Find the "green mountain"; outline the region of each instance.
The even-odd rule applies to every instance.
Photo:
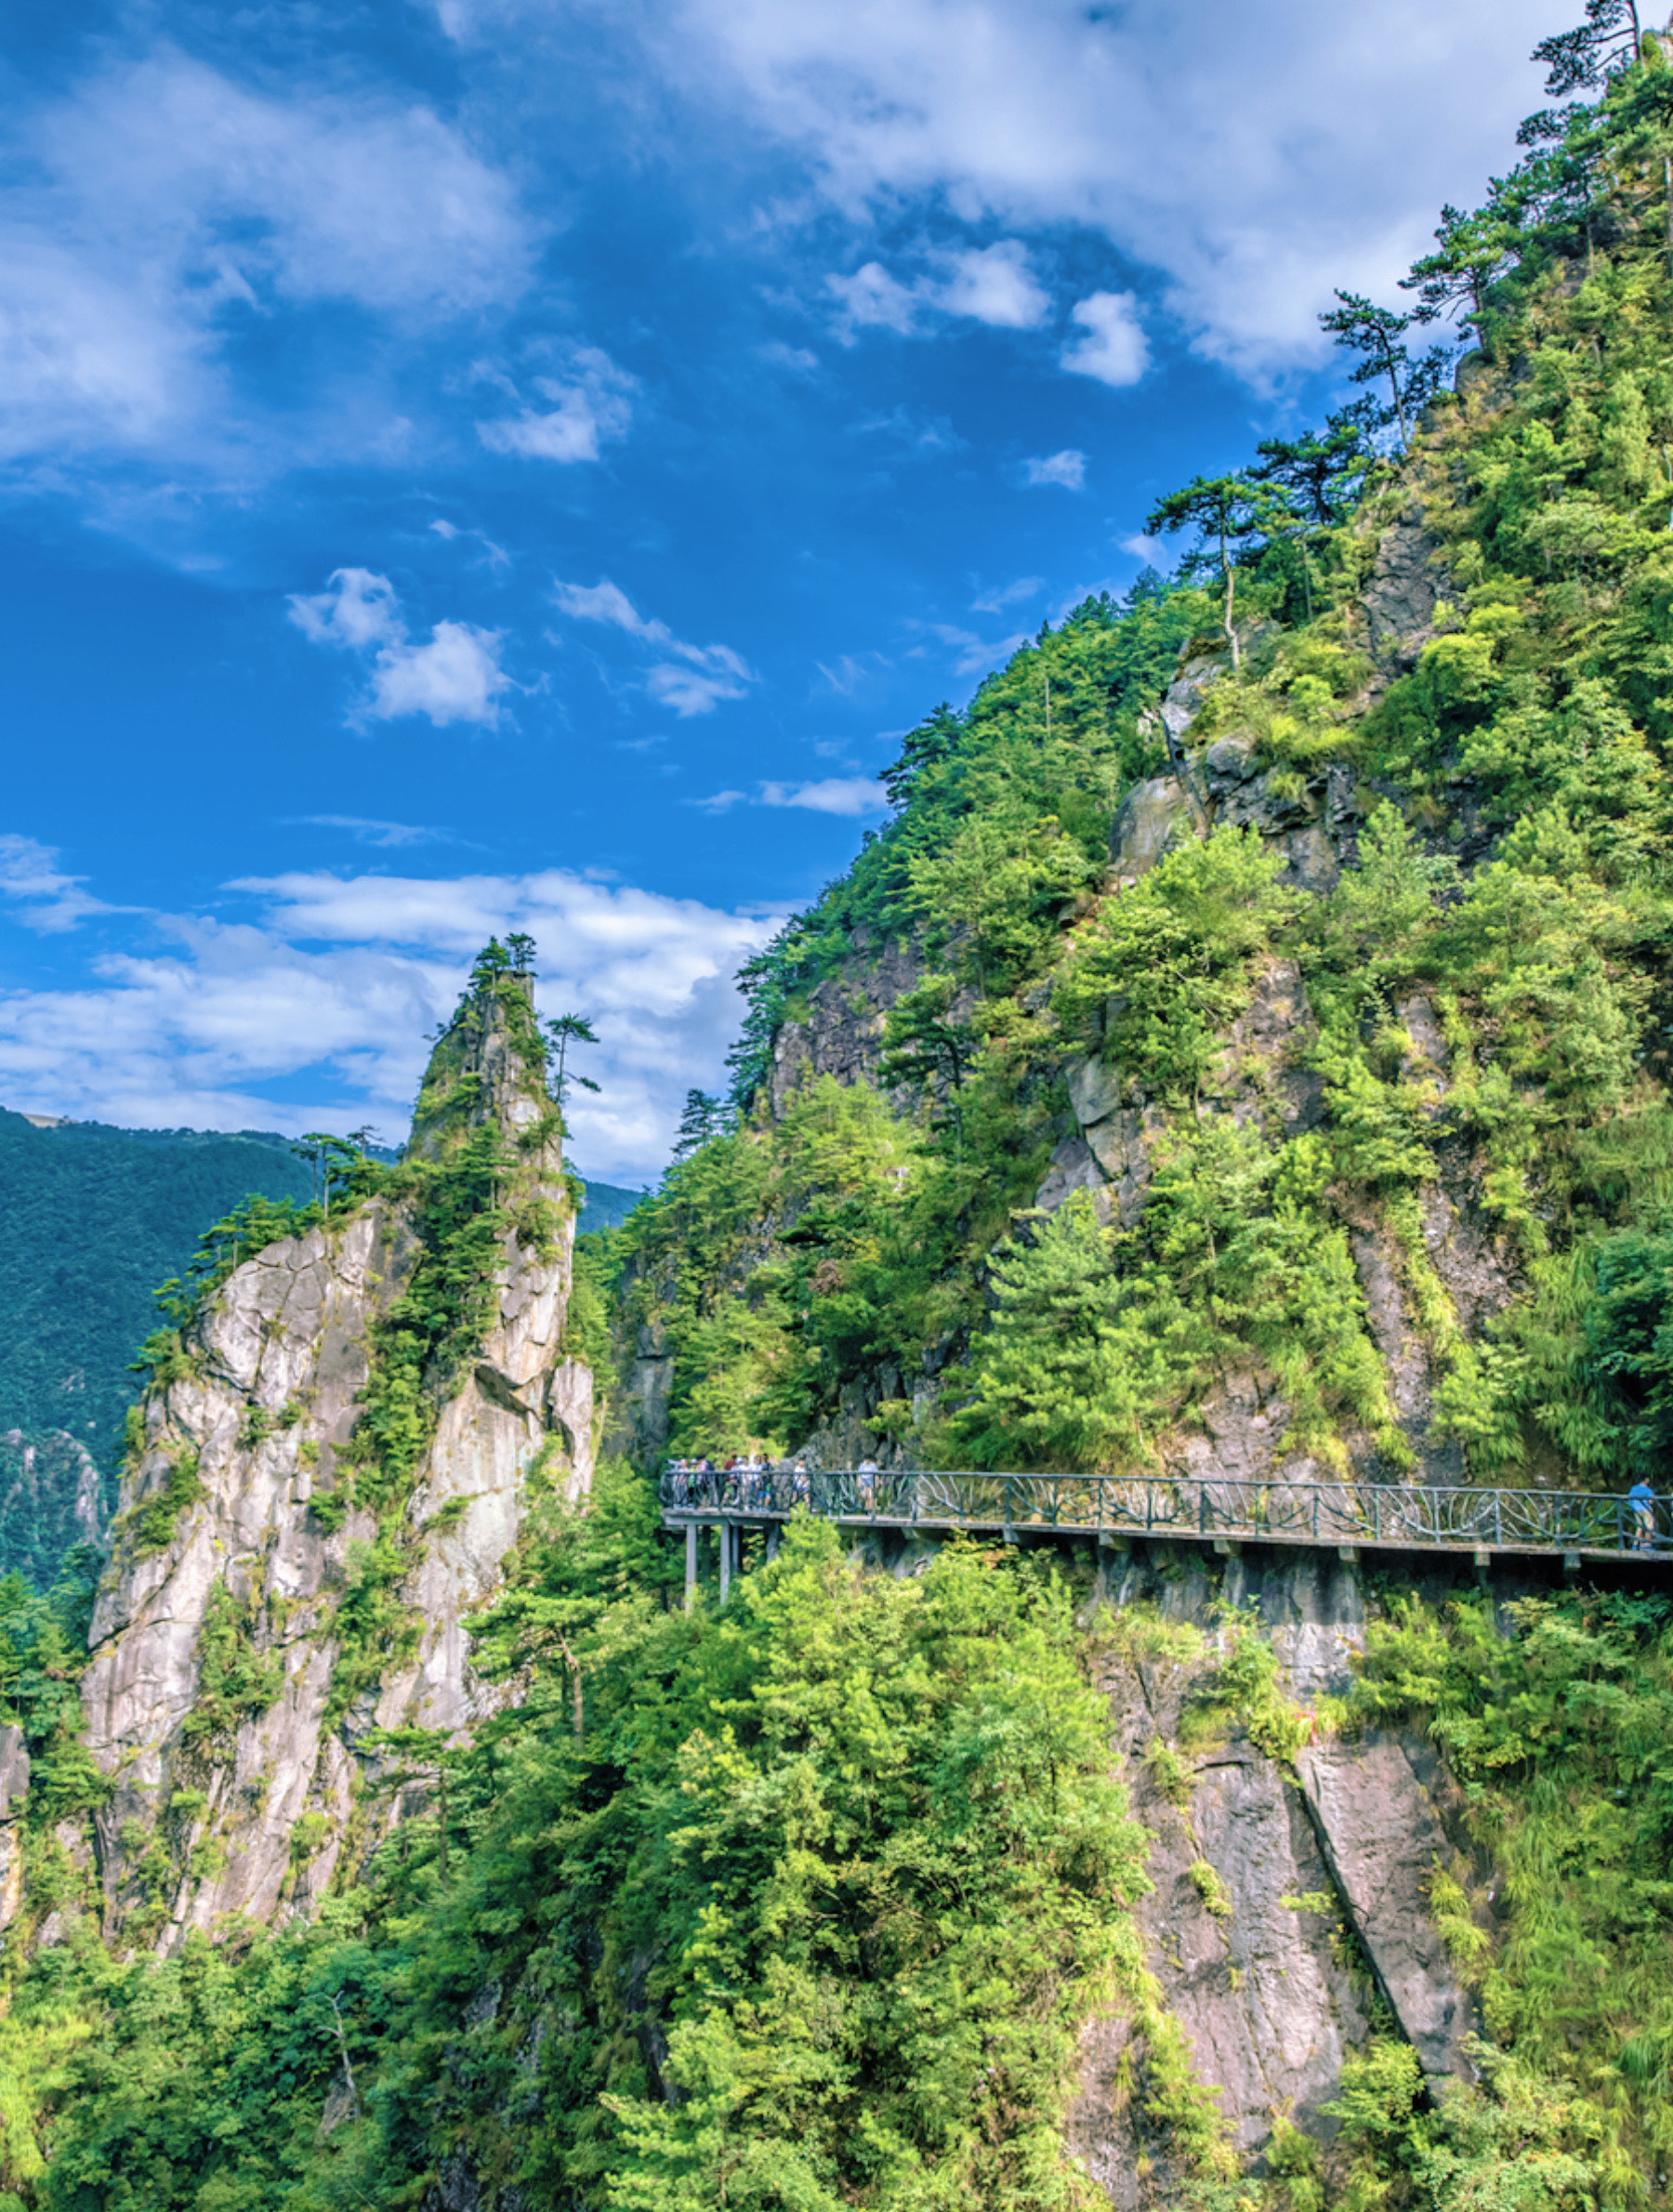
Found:
[[[646,1194],[643,1189],[612,1185],[587,1176],[577,1168],[575,1172],[583,1186],[584,1196],[578,1218],[578,1229],[582,1234],[620,1227]]]
[[[20,1114],[0,1110],[0,1182],[7,1198],[0,1235],[0,1430],[69,1434],[90,1454],[103,1477],[102,1520],[113,1502],[124,1418],[138,1391],[128,1366],[156,1322],[152,1294],[160,1283],[183,1272],[204,1228],[251,1192],[304,1203],[310,1194],[311,1173],[279,1137],[182,1131],[128,1132],[87,1123],[36,1126]],[[0,1565],[21,1565],[31,1540],[0,1508]]]
[[[420,1100],[448,1139],[394,1166],[344,1160],[329,1231],[208,1258],[157,1332],[109,1565],[80,1552],[50,1597],[0,1585],[1,2189],[28,2212],[1635,2212],[1673,2203],[1673,1604],[1663,1559],[1429,1561],[1133,1534],[1128,1548],[847,1532],[810,1513],[753,1532],[724,1596],[709,1553],[691,1603],[652,1481],[662,1453],[786,1447],[820,1465],[1097,1471],[1270,1499],[1302,1482],[1394,1502],[1414,1484],[1662,1489],[1673,1421],[1673,69],[1618,0],[1589,0],[1585,23],[1542,47],[1557,100],[1481,210],[1447,210],[1405,317],[1346,297],[1329,323],[1361,363],[1361,402],[1159,504],[1153,527],[1194,533],[1186,577],[1087,603],[904,741],[889,823],[744,978],[751,1007],[728,1102],[693,1097],[676,1167],[567,1273],[565,1189],[535,1169],[555,1126],[517,944],[485,949]],[[1478,341],[1454,370],[1422,342],[1449,309]],[[615,1443],[586,1487],[596,1397]]]

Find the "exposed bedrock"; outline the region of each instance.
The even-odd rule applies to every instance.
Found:
[[[1456,1802],[1441,1765],[1422,1741],[1377,1732],[1305,1748],[1294,1771],[1275,1764],[1232,1718],[1205,1735],[1188,1718],[1212,1692],[1218,1663],[1216,1598],[1254,1609],[1284,1666],[1284,1685],[1301,1706],[1350,1686],[1349,1655],[1363,1645],[1366,1600],[1358,1567],[1320,1554],[1262,1551],[1214,1565],[1194,1552],[1158,1545],[1111,1564],[1104,1576],[1107,1601],[1120,1610],[1147,1599],[1169,1620],[1196,1627],[1209,1641],[1201,1657],[1110,1656],[1100,1668],[1135,1813],[1150,1835],[1153,1891],[1137,1908],[1148,1965],[1165,2007],[1189,2036],[1196,2078],[1216,2089],[1230,2139],[1244,2160],[1255,2162],[1281,2115],[1327,2140],[1344,2059],[1365,2042],[1378,1995],[1430,2074],[1469,2074],[1463,2042],[1475,2019],[1431,1919],[1428,1886],[1435,1868],[1456,1863]],[[1124,2212],[1173,2202],[1165,2140],[1145,2117],[1143,2035],[1125,2006],[1093,2019],[1083,2034],[1081,2087],[1068,2139],[1088,2174]],[[1145,1754],[1160,1744],[1173,1762]]]
[[[503,1020],[468,1033],[450,1074],[466,1128],[491,1116],[515,1146],[517,1193],[544,1206],[545,1235],[503,1234],[488,1325],[464,1371],[427,1378],[431,1431],[396,1501],[363,1502],[341,1480],[371,1368],[375,1331],[412,1283],[424,1246],[411,1204],[375,1198],[299,1237],[274,1244],[233,1271],[185,1331],[183,1372],[145,1399],[143,1447],[125,1478],[111,1566],[96,1604],[85,1694],[89,1749],[114,1786],[96,1826],[108,1922],[170,1948],[190,1929],[310,1907],[401,1812],[402,1793],[383,1786],[380,1759],[358,1748],[370,1731],[413,1726],[457,1739],[500,1699],[470,1667],[468,1617],[494,1588],[522,1525],[527,1475],[537,1455],[560,1483],[579,1490],[591,1479],[593,1429],[590,1372],[563,1349],[573,1226],[556,1142],[535,1128],[548,1106],[541,1078],[508,1050]],[[420,1154],[441,1145],[445,1111],[428,1086],[432,1119],[415,1132]]]

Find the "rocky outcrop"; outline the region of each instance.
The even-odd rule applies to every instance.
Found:
[[[1371,574],[1362,598],[1365,635],[1374,656],[1383,666],[1398,673],[1414,665],[1432,633],[1431,623],[1440,593],[1440,542],[1426,529],[1421,507],[1414,507],[1383,530]]]
[[[0,1560],[18,1566],[40,1585],[53,1580],[65,1553],[75,1544],[97,1544],[102,1539],[108,1517],[106,1484],[99,1469],[81,1441],[64,1429],[30,1430],[12,1429],[0,1433]]]
[[[97,1601],[85,1692],[89,1749],[113,1786],[97,1829],[108,1922],[166,1946],[236,1912],[260,1919],[310,1904],[401,1812],[369,1732],[410,1726],[456,1739],[497,1702],[470,1668],[468,1623],[518,1539],[532,1467],[573,1489],[589,1481],[593,1442],[590,1374],[563,1350],[573,1221],[530,1010],[512,978],[473,999],[436,1052],[411,1148],[441,1178],[485,1129],[500,1138],[498,1235],[481,1335],[423,1375],[402,1413],[423,1439],[415,1455],[362,1439],[362,1402],[400,1302],[427,1269],[433,1297],[440,1227],[426,1212],[423,1168],[400,1196],[378,1196],[238,1266],[187,1326],[172,1376],[144,1401],[142,1448],[125,1482],[112,1564]]]
[[[1200,813],[1179,778],[1167,774],[1134,785],[1122,800],[1112,827],[1110,854],[1112,872],[1118,884],[1131,883],[1149,872],[1177,840],[1196,835]]]
[[[1160,1545],[1124,1559],[1101,1580],[1115,1618],[1100,1672],[1135,1813],[1150,1836],[1150,1893],[1136,1909],[1159,2003],[1187,2034],[1197,2081],[1213,2088],[1228,2138],[1245,2165],[1255,2166],[1279,2116],[1327,2141],[1344,2060],[1369,2038],[1374,1998],[1381,1995],[1430,2074],[1469,2074],[1464,2042],[1474,2016],[1430,1916],[1428,1887],[1435,1866],[1454,1863],[1446,1779],[1432,1753],[1377,1733],[1303,1748],[1295,1771],[1279,1767],[1230,1715],[1207,1734],[1188,1715],[1211,1711],[1219,1660],[1216,1600],[1255,1611],[1284,1666],[1284,1686],[1301,1706],[1350,1687],[1349,1656],[1363,1643],[1366,1600],[1358,1568],[1323,1556],[1273,1550],[1216,1563]],[[1166,2140],[1144,2111],[1143,2018],[1129,2001],[1094,2017],[1082,2036],[1080,2093],[1069,2117],[1068,2145],[1113,2205],[1129,2212],[1177,2202]],[[1142,1600],[1176,1636],[1126,1636],[1121,1620]]]
[[[21,1728],[15,1725],[0,1726],[0,1929],[10,1925],[21,1903],[24,1852],[22,1823],[29,1790],[31,1765]]]
[[[1465,2039],[1480,2026],[1429,1912],[1431,1877],[1448,1865],[1454,1854],[1437,1807],[1402,1741],[1373,1731],[1361,1741],[1307,1747],[1299,1758],[1306,1804],[1325,1861],[1401,2032],[1412,2045],[1426,2073],[1435,2077],[1469,2073]]]
[[[878,1082],[887,1014],[896,1001],[924,980],[925,963],[916,946],[895,941],[876,941],[862,928],[852,934],[852,956],[840,974],[824,978],[807,994],[804,1010],[783,1024],[774,1039],[768,1093],[773,1114],[782,1113],[793,1092],[805,1083],[829,1073],[842,1083]]]

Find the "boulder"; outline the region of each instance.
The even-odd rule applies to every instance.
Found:
[[[1092,1056],[1070,1065],[1066,1073],[1071,1104],[1083,1129],[1101,1122],[1119,1110],[1123,1101],[1123,1083],[1120,1072]]]
[[[1471,2075],[1463,2043],[1477,2026],[1474,2011],[1430,1916],[1428,1888],[1436,1867],[1447,1867],[1453,1853],[1436,1805],[1418,1775],[1406,1746],[1395,1736],[1372,1731],[1357,1743],[1333,1742],[1305,1748],[1298,1758],[1304,1797],[1324,1856],[1398,2025],[1429,2076]]]
[[[1189,794],[1177,778],[1169,774],[1135,784],[1123,800],[1115,817],[1111,836],[1111,863],[1118,875],[1130,880],[1148,873],[1179,836],[1195,833],[1195,810]]]
[[[1035,1206],[1044,1213],[1056,1213],[1075,1191],[1087,1190],[1101,1193],[1105,1184],[1104,1177],[1083,1135],[1076,1133],[1063,1139],[1053,1152],[1049,1166],[1035,1199]]]
[[[1203,755],[1201,767],[1205,788],[1209,801],[1218,801],[1255,777],[1258,771],[1253,737],[1246,732],[1231,732],[1215,741]]]

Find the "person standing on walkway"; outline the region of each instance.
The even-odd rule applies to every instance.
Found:
[[[1635,1529],[1634,1549],[1642,1552],[1653,1551],[1656,1541],[1656,1499],[1654,1491],[1646,1479],[1641,1477],[1627,1492],[1627,1501],[1633,1511]]]

